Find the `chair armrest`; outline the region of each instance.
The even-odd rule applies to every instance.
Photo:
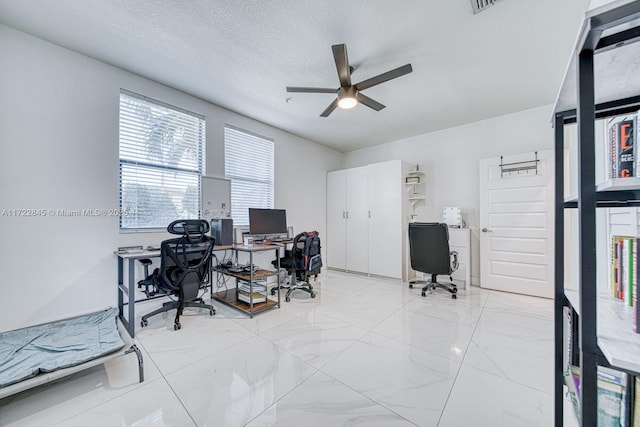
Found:
[[[456,251],[450,251],[451,263],[451,271],[453,272],[457,270],[459,266],[458,257],[458,252]]]

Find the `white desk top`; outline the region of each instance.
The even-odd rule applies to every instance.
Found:
[[[291,243],[291,241],[284,241],[280,242],[274,242],[270,244],[236,245],[215,245],[213,249],[215,251],[227,250],[231,249],[246,252],[256,252],[272,250],[280,248],[287,243]],[[135,250],[114,251],[114,254],[123,259],[139,259],[156,257],[160,257],[160,250],[134,249]]]

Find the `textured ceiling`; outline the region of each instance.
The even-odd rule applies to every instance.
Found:
[[[297,0],[251,1],[229,0],[0,0],[0,22],[57,44],[152,79],[247,116],[344,152],[553,103],[589,0],[505,0],[474,16],[469,0],[405,0],[401,1]],[[365,90],[365,94],[388,107],[378,112],[361,105],[351,110],[336,109],[328,118],[318,117],[334,98],[332,94],[286,93],[285,86],[339,87],[330,45],[346,43],[350,62],[354,67],[354,83],[411,62],[413,73]]]

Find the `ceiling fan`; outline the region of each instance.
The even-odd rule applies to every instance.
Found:
[[[321,113],[320,117],[328,117],[338,106],[344,109],[352,108],[359,103],[378,111],[386,107],[384,105],[361,93],[364,90],[371,87],[412,72],[412,65],[408,64],[370,78],[356,84],[351,85],[351,74],[353,71],[353,67],[349,65],[346,46],[345,44],[332,45],[333,56],[336,66],[340,84],[340,88],[336,89],[326,88],[300,87],[287,87],[287,92],[320,93],[332,93],[337,94],[337,98]]]

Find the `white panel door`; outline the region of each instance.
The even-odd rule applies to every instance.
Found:
[[[340,170],[327,173],[327,233],[325,246],[325,255],[328,268],[329,267],[342,270],[346,269],[346,170]]]
[[[368,177],[368,168],[364,166],[346,170],[346,214],[347,218],[346,225],[346,269],[349,271],[368,273],[368,203],[367,199]]]
[[[369,273],[371,274],[402,279],[403,241],[402,201],[403,181],[400,161],[389,161],[369,165],[369,229]]]
[[[553,297],[553,151],[538,152],[538,170],[515,171],[501,174],[500,158],[480,160],[480,239],[481,287],[486,288],[549,298]],[[505,157],[504,163],[511,163],[534,159],[534,152],[523,155]]]

